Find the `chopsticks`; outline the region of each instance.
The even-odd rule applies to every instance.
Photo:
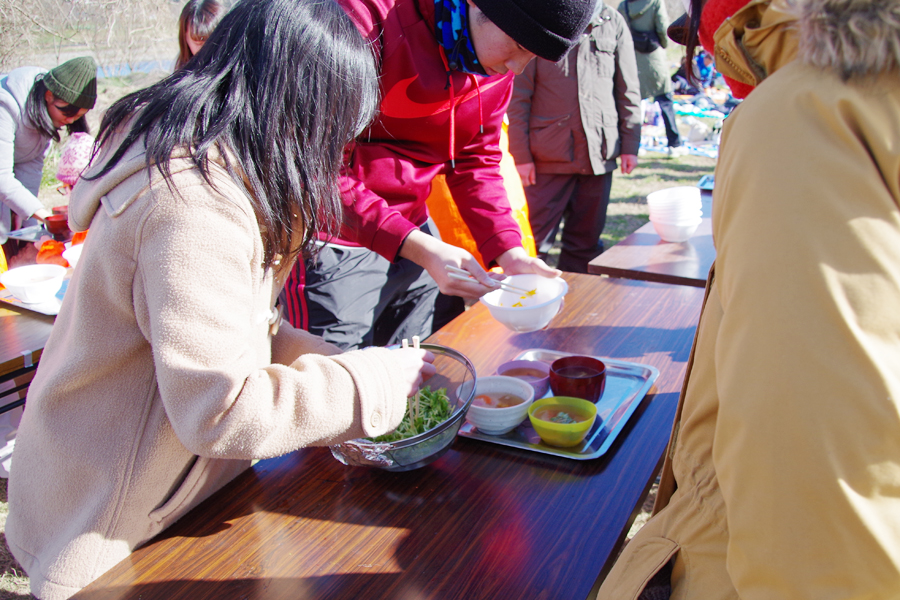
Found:
[[[499,280],[493,280],[497,287],[505,291],[527,296],[533,296],[536,292],[536,290],[527,290],[507,283]],[[446,264],[445,268],[451,278],[463,281],[473,281],[478,282],[469,272]]]
[[[414,400],[415,404],[415,419],[419,418],[420,409],[420,405],[419,401],[420,393],[417,389]],[[409,398],[408,405],[408,410],[411,422],[414,420],[413,413],[413,400]],[[413,347],[416,349],[420,349],[420,340],[419,336],[415,335],[412,338]],[[408,339],[403,338],[400,346],[405,349],[409,347]]]

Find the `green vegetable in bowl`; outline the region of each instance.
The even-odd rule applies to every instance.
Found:
[[[409,399],[409,407],[407,412],[397,429],[390,433],[374,438],[367,438],[374,442],[396,442],[425,432],[435,427],[449,418],[453,412],[446,393],[446,388],[440,388],[434,392],[427,386],[419,391],[417,401],[415,397]]]
[[[551,422],[559,423],[564,424],[571,424],[579,422],[571,417],[568,413],[560,411],[558,414],[550,419]]]

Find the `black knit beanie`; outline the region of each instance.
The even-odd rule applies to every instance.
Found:
[[[95,104],[97,93],[96,79],[97,65],[91,57],[79,57],[68,61],[47,72],[43,78],[44,85],[58,98],[69,104],[86,109],[92,109]]]
[[[498,27],[524,48],[542,58],[555,62],[560,60],[572,46],[576,44],[587,27],[595,6],[595,0],[473,0],[474,4]]]

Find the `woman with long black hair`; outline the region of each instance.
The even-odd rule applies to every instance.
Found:
[[[349,19],[332,0],[242,0],[226,15],[192,65],[155,85],[120,99],[106,114],[99,133],[100,152],[72,195],[69,213],[72,228],[91,231],[35,377],[19,431],[9,491],[8,543],[29,575],[33,594],[43,599],[68,598],[249,466],[251,460],[389,431],[400,424],[408,397],[433,370],[431,353],[414,349],[373,349],[344,353],[314,336],[281,323],[275,301],[292,264],[321,231],[327,231],[341,221],[337,176],[344,148],[373,117],[379,94],[373,55]]]
[[[60,142],[59,130],[65,127],[69,134],[89,131],[85,115],[96,103],[96,64],[91,57],[80,57],[68,61],[48,71],[35,67],[22,67],[0,77],[0,242],[7,257],[15,255],[19,249],[17,244],[7,241],[9,232],[20,227],[30,218],[42,220],[50,214],[38,198],[44,160],[51,141]]]

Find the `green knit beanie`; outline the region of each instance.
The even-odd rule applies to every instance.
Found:
[[[92,57],[78,57],[64,63],[47,72],[43,79],[46,86],[55,96],[69,104],[86,109],[92,109],[95,104],[97,93],[96,80],[97,66]]]

